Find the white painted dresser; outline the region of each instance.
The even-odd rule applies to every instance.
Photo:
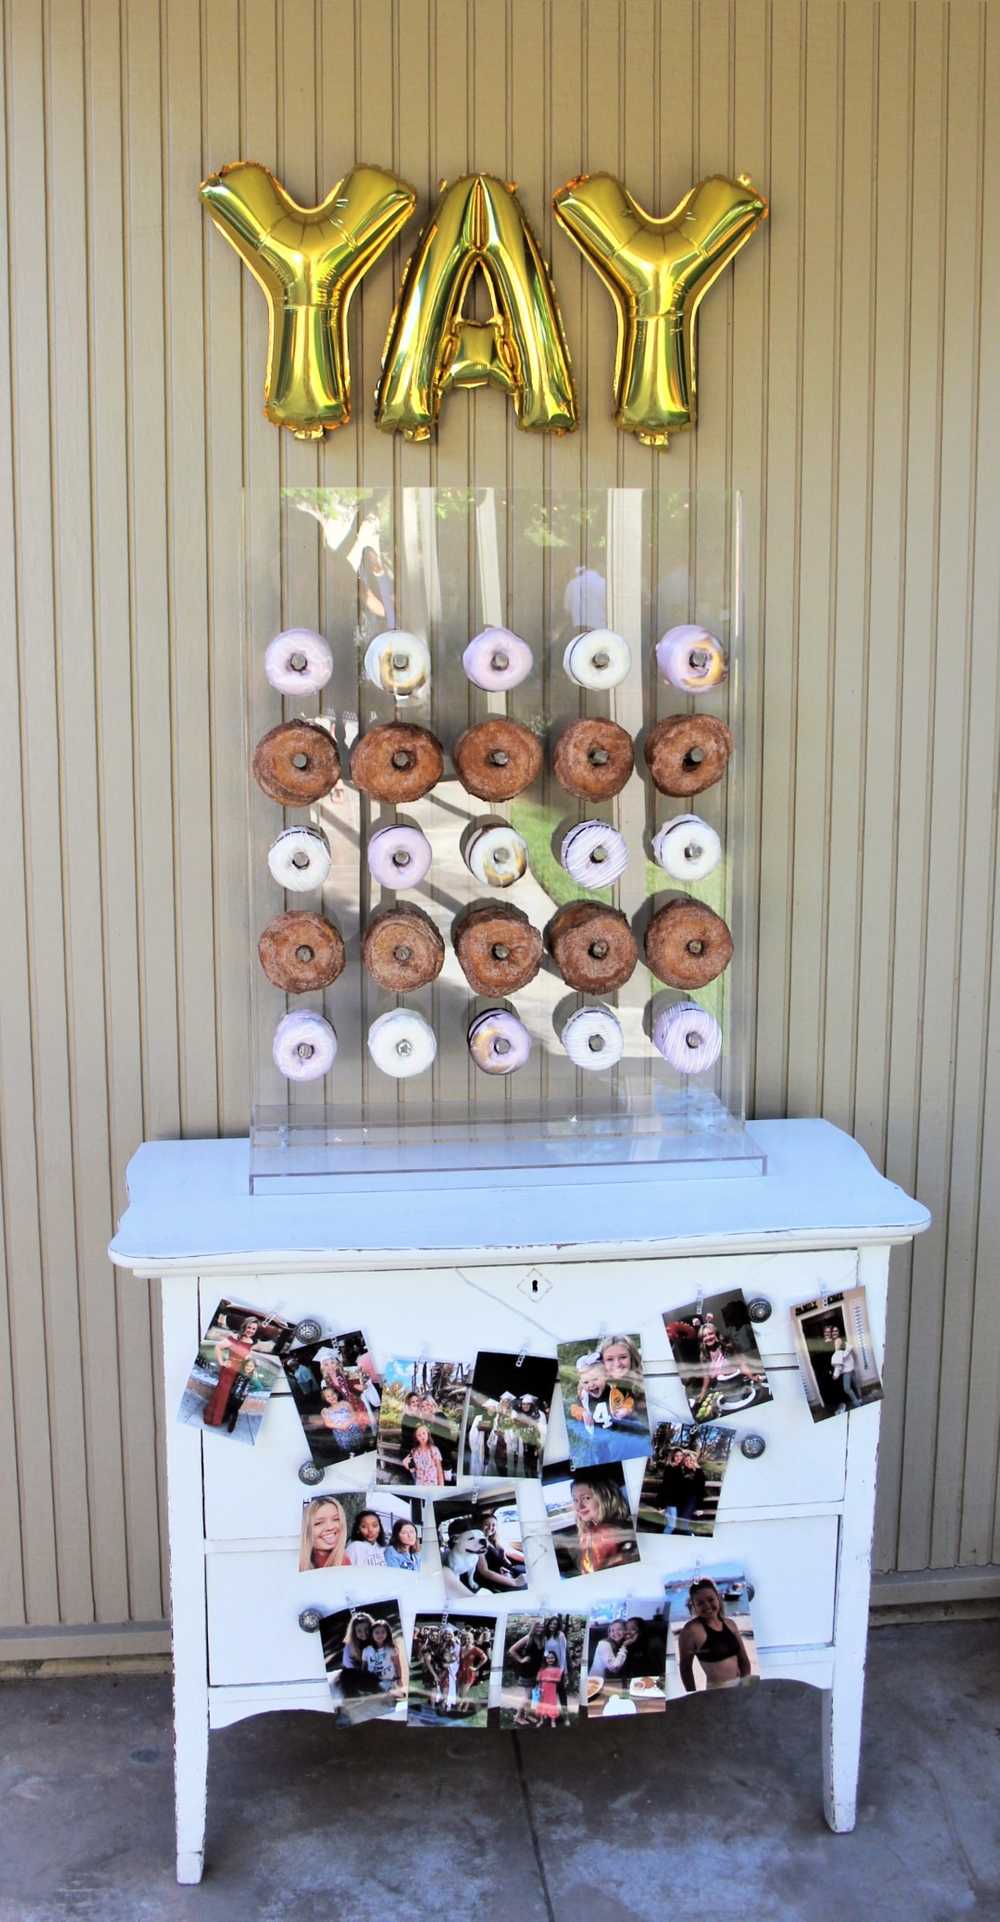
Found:
[[[584,1612],[603,1594],[655,1595],[669,1571],[738,1559],[751,1580],[762,1675],[808,1681],[823,1691],[824,1809],[835,1831],[853,1827],[861,1727],[879,1407],[813,1425],[793,1357],[789,1305],[861,1281],[867,1288],[875,1338],[881,1353],[890,1249],[928,1226],[928,1212],[878,1175],[859,1146],[824,1121],[809,1120],[753,1123],[769,1172],[757,1178],[658,1181],[649,1168],[621,1168],[605,1179],[514,1173],[487,1189],[424,1176],[411,1188],[352,1180],[344,1194],[249,1197],[246,1141],[148,1143],[128,1167],[130,1204],[110,1249],[115,1264],[162,1280],[175,1686],[178,1880],[198,1882],[203,1866],[209,1731],[274,1708],[329,1708],[319,1637],[300,1628],[298,1616],[398,1593],[406,1632],[417,1609],[442,1606],[441,1577],[434,1566],[393,1583],[379,1570],[296,1571],[304,1439],[289,1395],[276,1393],[253,1449],[174,1419],[198,1340],[220,1295],[320,1323],[324,1333],[363,1327],[377,1361],[396,1353],[471,1358],[479,1347],[552,1354],[556,1342],[616,1324],[641,1332],[653,1421],[687,1412],[665,1338],[662,1312],[733,1285],[755,1301],[756,1332],[775,1398],[731,1425],[737,1434],[713,1540],[642,1537],[642,1566],[560,1581],[546,1533],[539,1487],[525,1487],[520,1507],[532,1585],[515,1604]],[[326,1488],[367,1486],[373,1458],[327,1473]],[[562,1453],[561,1422],[552,1421],[547,1457]],[[601,1740],[599,1732],[583,1725],[566,1739]],[[634,1496],[642,1463],[627,1468]],[[666,1713],[701,1713],[694,1701]]]

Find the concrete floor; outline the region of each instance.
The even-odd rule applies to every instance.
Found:
[[[833,1837],[820,1813],[819,1697],[799,1684],[769,1684],[748,1693],[686,1703],[644,1723],[517,1738],[497,1732],[336,1730],[325,1717],[293,1713],[263,1717],[212,1736],[207,1873],[200,1889],[179,1889],[173,1881],[170,1690],[165,1676],[100,1677],[0,1683],[0,1922],[159,1922],[166,1918],[262,1922],[405,1922],[425,1915],[438,1922],[668,1922],[673,1915],[768,1922],[957,1922],[1000,1917],[1000,1622],[955,1622],[877,1630],[872,1635],[860,1817],[853,1836]]]

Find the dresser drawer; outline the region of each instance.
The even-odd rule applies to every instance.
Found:
[[[273,1395],[254,1447],[218,1444],[210,1437],[204,1449],[204,1507],[206,1539],[226,1541],[255,1538],[290,1538],[298,1535],[302,1502],[312,1494],[342,1490],[366,1490],[374,1480],[376,1459],[374,1451],[329,1469],[322,1483],[310,1488],[298,1480],[298,1468],[310,1456],[292,1397]]]

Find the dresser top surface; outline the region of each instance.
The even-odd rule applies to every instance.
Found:
[[[145,1142],[131,1159],[127,1173],[129,1204],[109,1249],[114,1264],[148,1275],[179,1268],[259,1268],[387,1265],[406,1253],[428,1262],[589,1258],[907,1241],[930,1225],[928,1210],[878,1173],[860,1145],[827,1121],[807,1119],[753,1122],[752,1135],[767,1158],[767,1174],[747,1178],[678,1180],[605,1178],[588,1185],[560,1185],[559,1178],[521,1185],[514,1170],[492,1185],[435,1188],[432,1175],[387,1187],[345,1178],[343,1192],[284,1196],[249,1194],[249,1144],[245,1139]]]

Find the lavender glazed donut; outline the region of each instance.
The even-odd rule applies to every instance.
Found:
[[[708,906],[688,896],[669,902],[653,915],[645,935],[645,958],[650,970],[668,986],[690,989],[703,987],[723,973],[731,960],[733,952],[732,936],[726,922]]]
[[[460,780],[468,792],[487,802],[509,800],[531,785],[541,771],[543,756],[541,743],[530,729],[515,721],[502,717],[493,717],[469,728],[461,735],[454,748],[454,761]]]
[[[720,642],[701,626],[686,624],[669,629],[656,645],[656,661],[660,673],[669,684],[687,693],[697,694],[708,690],[724,681],[728,672],[725,650]]]
[[[519,908],[504,904],[470,907],[454,927],[453,943],[460,966],[474,992],[485,995],[508,995],[528,985],[538,972],[543,956],[543,938]]]
[[[628,982],[637,962],[636,944],[626,917],[619,910],[589,901],[570,903],[559,909],[547,929],[549,946],[563,979],[574,989],[599,995],[612,992]]]
[[[430,653],[425,641],[405,630],[386,630],[370,642],[364,656],[364,671],[369,683],[403,700],[420,692],[428,682],[431,668]]]
[[[646,737],[644,753],[653,783],[659,791],[671,796],[686,796],[704,791],[721,780],[732,751],[732,735],[724,722],[707,714],[670,716],[656,723]]]
[[[620,684],[627,676],[631,663],[631,651],[624,637],[608,629],[594,629],[575,637],[566,647],[563,658],[564,670],[577,684],[591,690],[610,689]]]
[[[394,805],[415,801],[428,792],[441,778],[444,762],[442,745],[430,731],[415,724],[398,721],[373,725],[357,740],[351,752],[350,771],[356,786],[372,798]]]
[[[268,798],[289,807],[309,805],[329,793],[341,779],[340,759],[335,742],[324,727],[305,721],[279,723],[258,741],[254,750],[252,766],[255,779]]]
[[[533,665],[533,651],[525,641],[505,628],[488,626],[470,641],[464,650],[462,658],[465,674],[473,684],[486,691],[507,691],[520,685],[530,673]]]
[[[715,869],[721,857],[721,840],[715,829],[696,814],[685,814],[665,823],[653,838],[652,851],[657,864],[674,879],[685,882],[697,882],[705,878]]]
[[[610,1070],[623,1056],[625,1043],[621,1024],[611,1009],[604,1007],[582,1007],[572,1014],[563,1029],[561,1039],[567,1054],[576,1067],[585,1071]]]
[[[469,1052],[477,1067],[488,1074],[503,1075],[512,1073],[526,1064],[531,1053],[531,1037],[524,1025],[509,1011],[502,1009],[489,1009],[476,1016],[471,1023],[468,1032]]]
[[[320,1078],[331,1069],[337,1050],[337,1038],[334,1028],[322,1015],[307,1009],[288,1012],[278,1023],[274,1035],[272,1052],[276,1066],[288,1080],[307,1081]]]
[[[556,778],[567,791],[588,800],[601,800],[613,797],[626,785],[635,765],[632,738],[618,724],[606,719],[594,718],[575,721],[563,731],[555,745],[552,764]]]
[[[333,668],[333,654],[326,640],[316,632],[299,627],[280,632],[267,646],[264,659],[265,675],[270,685],[283,695],[292,699],[320,691],[330,680]]]
[[[264,972],[274,985],[289,993],[302,993],[326,987],[338,977],[345,965],[345,945],[337,928],[321,914],[307,911],[290,911],[273,918],[260,934],[258,945],[259,959]]]
[[[597,820],[587,820],[572,828],[563,838],[559,856],[561,865],[579,885],[592,889],[610,887],[623,874],[628,862],[628,848],[624,837],[610,824]]]
[[[368,841],[367,859],[371,876],[384,888],[398,890],[416,887],[425,879],[431,865],[432,851],[426,836],[419,829],[398,823],[378,830]]]
[[[660,1013],[653,1022],[652,1037],[654,1045],[670,1066],[683,1075],[699,1074],[710,1069],[718,1059],[722,1049],[722,1030],[716,1018],[693,1002],[681,1002]]]
[[[427,985],[439,976],[445,957],[445,946],[442,936],[429,916],[417,907],[385,909],[374,916],[367,929],[362,944],[362,958],[365,968],[382,987],[392,993],[406,993]]]
[[[431,1068],[437,1052],[437,1041],[433,1029],[417,1011],[403,1008],[387,1010],[373,1022],[366,1037],[370,1058],[381,1071],[397,1079],[410,1078]]]

